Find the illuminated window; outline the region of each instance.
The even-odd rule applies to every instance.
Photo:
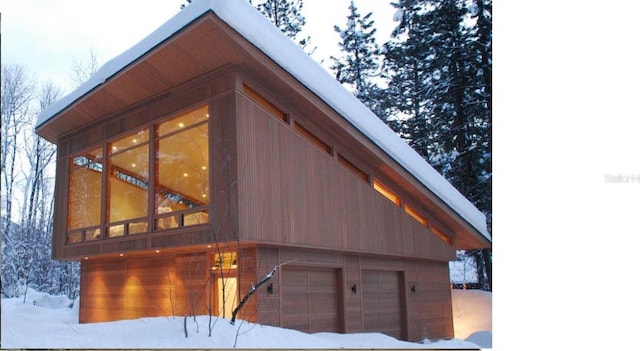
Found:
[[[203,106],[156,125],[154,139],[151,127],[133,132],[101,146],[71,158],[69,164],[69,179],[68,214],[66,243],[70,244],[115,237],[147,233],[155,229],[166,229],[205,224],[209,224],[209,169],[208,106]],[[104,149],[107,157],[103,157]]]
[[[174,118],[162,123],[158,126],[158,136],[156,157],[157,169],[155,204],[157,217],[156,222],[156,229],[166,229],[209,222],[207,213],[203,211],[185,216],[179,214],[173,215],[166,215],[175,212],[183,212],[190,209],[194,209],[208,205],[209,201],[209,153],[208,108],[205,106]]]
[[[386,186],[380,182],[376,179],[374,179],[373,182],[373,186],[375,190],[392,202],[397,206],[401,206],[401,201],[399,197]]]
[[[214,263],[212,268],[213,270],[224,269],[237,269],[237,256],[236,252],[225,252],[223,253],[214,255]]]
[[[428,224],[427,220],[414,209],[414,208],[407,204],[406,203],[404,208],[406,213],[408,214],[417,221],[424,226],[427,226]]]
[[[68,231],[72,231],[83,228],[95,227],[100,226],[101,222],[102,186],[103,159],[102,154],[102,147],[98,147],[83,154],[72,158],[70,164],[69,184],[68,215]],[[82,233],[68,236],[68,242],[75,242],[82,241]]]
[[[237,256],[236,252],[223,252],[225,253],[215,254],[212,264],[212,270],[217,278],[215,282],[216,305],[215,306],[216,313],[224,318],[231,317],[233,311],[238,304],[238,295]]]
[[[451,245],[452,244],[452,240],[443,232],[441,230],[434,226],[432,226],[431,229],[432,232],[441,239],[447,243]]]
[[[108,210],[107,223],[113,223],[145,218],[148,214],[148,187],[149,165],[149,130],[145,129],[126,136],[111,143],[108,148],[110,154],[109,159],[108,190]],[[107,233],[108,237],[122,236],[128,234],[142,233],[147,231],[146,226],[139,221],[133,227],[128,224],[120,224],[109,226]]]

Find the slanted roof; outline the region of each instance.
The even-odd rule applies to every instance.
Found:
[[[62,115],[67,113],[81,102],[91,99],[92,94],[122,72],[169,39],[208,13],[213,13],[297,80],[320,98],[412,175],[470,225],[489,242],[492,241],[487,230],[485,215],[481,212],[434,169],[415,151],[338,82],[322,67],[311,58],[246,1],[228,0],[196,0],[139,43],[102,66],[88,81],[41,113],[38,117],[36,131],[53,142],[54,136],[51,131],[46,130],[48,125],[56,123],[64,125],[65,121],[55,121]],[[126,97],[116,96],[117,89],[107,98],[126,103]],[[163,82],[159,78],[155,85],[171,84],[171,81]],[[69,114],[64,119],[77,119],[82,117]],[[94,101],[91,107],[99,110],[100,106]]]

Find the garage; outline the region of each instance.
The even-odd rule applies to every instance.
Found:
[[[299,267],[293,266],[284,266],[281,275],[281,323],[282,327],[291,328],[311,333],[320,332],[341,332],[338,298],[339,286],[339,270],[330,268]]]
[[[399,339],[406,339],[403,305],[404,307],[404,286],[402,276],[402,272],[390,271],[368,270],[362,270],[361,278],[362,282],[363,324],[363,328],[365,332],[380,332]]]

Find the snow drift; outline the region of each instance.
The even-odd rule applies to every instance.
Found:
[[[322,333],[309,334],[290,329],[261,325],[239,320],[235,325],[231,325],[228,319],[215,318],[211,337],[208,337],[208,316],[189,317],[187,325],[189,336],[185,338],[183,330],[183,317],[171,317],[145,318],[117,322],[78,324],[78,301],[72,301],[65,297],[55,297],[29,290],[24,304],[24,297],[2,299],[1,318],[2,348],[76,348],[93,349],[124,348],[128,349],[139,348],[189,349],[206,348],[343,348],[458,349],[477,349],[481,347],[491,347],[491,293],[466,290],[454,290],[452,294],[454,305],[454,324],[456,328],[456,339],[435,341],[424,340],[420,343],[401,341],[380,333],[356,333],[352,334]],[[483,327],[480,334],[472,334],[469,340],[475,340],[476,343],[459,339],[460,335],[469,334],[473,326]],[[459,332],[457,327],[463,325],[463,329]]]

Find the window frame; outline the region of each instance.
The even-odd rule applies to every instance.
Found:
[[[212,149],[210,139],[212,135],[212,107],[209,100],[192,105],[146,123],[103,140],[99,143],[69,155],[65,157],[67,177],[66,186],[67,194],[65,204],[66,209],[65,232],[65,245],[72,245],[84,243],[92,243],[96,241],[123,238],[131,236],[147,235],[185,228],[210,225],[212,219],[211,215],[212,207],[211,197],[213,181],[212,164]],[[158,159],[156,155],[159,150],[158,140],[177,134],[183,131],[173,131],[158,137],[158,126],[163,123],[206,107],[206,118],[186,127],[185,130],[205,126],[207,134],[207,162],[206,179],[208,190],[205,204],[160,215],[156,212],[156,203],[155,198],[160,188],[158,181]],[[101,166],[99,223],[95,225],[70,229],[70,222],[71,210],[70,206],[72,186],[71,181],[72,171],[84,166],[75,164],[74,160],[87,154],[94,150],[102,150]],[[114,165],[114,170],[121,168],[112,164],[111,157],[120,155],[130,150],[145,146],[135,146],[120,150],[112,154],[110,148],[112,144],[146,129],[149,136],[145,142],[148,149],[147,180],[132,175],[133,182],[120,177],[109,179],[115,175],[110,174]],[[146,216],[125,219],[111,222],[109,216],[109,183],[115,180],[126,182],[132,186],[139,186],[139,182],[146,182]],[[176,216],[177,225],[171,228],[157,229],[156,220]],[[117,235],[109,235],[111,229],[119,226],[121,232]],[[140,229],[142,222],[147,226],[144,230]]]

